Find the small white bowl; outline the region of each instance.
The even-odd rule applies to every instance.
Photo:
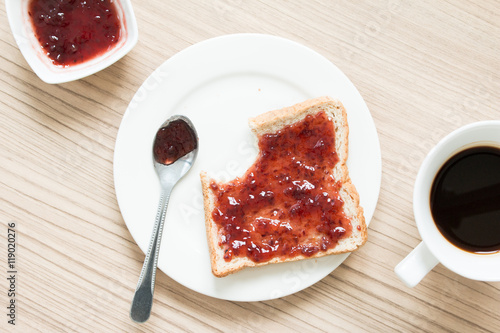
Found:
[[[138,40],[138,29],[136,20],[130,0],[115,0],[116,6],[120,17],[122,36],[117,44],[113,48],[101,55],[79,64],[66,67],[55,65],[43,51],[37,39],[33,30],[31,21],[28,14],[28,6],[29,0],[5,0],[6,4],[6,10],[10,26],[18,46],[21,52],[30,66],[40,79],[47,83],[54,84],[72,81],[91,75],[113,64],[129,52],[136,44]]]

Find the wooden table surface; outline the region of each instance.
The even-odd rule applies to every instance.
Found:
[[[33,332],[142,332],[215,331],[238,332],[264,331],[277,332],[500,332],[500,283],[484,283],[463,278],[438,265],[416,288],[405,287],[392,270],[420,241],[412,210],[412,191],[418,168],[431,147],[452,130],[471,122],[500,118],[500,2],[493,0],[478,1],[420,1],[398,0],[364,1],[278,1],[206,0],[200,1],[132,0],[139,27],[139,42],[129,54],[112,66],[96,74],[78,81],[56,85],[45,84],[35,75],[21,55],[7,22],[4,0],[0,6],[0,200],[2,269],[0,289],[0,331]],[[259,302],[235,302],[211,298],[180,285],[162,272],[158,273],[153,314],[146,324],[135,324],[129,318],[130,304],[144,256],[126,227],[117,203],[113,181],[113,153],[118,128],[128,104],[144,80],[167,59],[190,45],[212,37],[241,32],[256,32],[281,36],[303,44],[325,56],[348,76],[366,101],[376,124],[382,152],[382,182],[378,205],[370,225],[368,242],[328,276],[309,288],[279,299]],[[16,326],[8,324],[7,223],[15,223],[17,237]]]

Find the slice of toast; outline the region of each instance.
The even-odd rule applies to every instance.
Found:
[[[362,209],[359,204],[359,196],[355,187],[351,182],[346,164],[348,153],[348,126],[346,112],[341,102],[328,97],[320,97],[281,109],[265,113],[249,120],[250,127],[259,140],[260,153],[254,165],[241,177],[226,183],[219,183],[208,176],[206,172],[200,173],[204,200],[206,230],[213,274],[218,277],[222,277],[247,267],[266,265],[272,263],[286,262],[354,251],[367,241],[367,229]],[[255,179],[243,184],[242,182],[258,175],[257,165],[263,171],[262,166],[275,149],[283,149],[280,156],[289,156],[297,148],[298,154],[305,149],[296,144],[285,149],[285,145],[279,145],[263,153],[263,142],[281,135],[307,121],[315,116],[327,130],[333,131],[333,135],[317,142],[330,142],[332,161],[321,169],[317,163],[323,163],[323,156],[317,161],[312,161],[305,172],[314,179],[319,172],[329,174],[321,177],[326,178],[329,183],[321,187],[321,192],[307,199],[296,192],[305,187],[304,193],[314,191],[321,186],[305,180],[307,176],[302,176],[290,182],[298,186],[291,195],[286,194],[292,187],[284,189],[283,194],[270,192],[269,202],[250,205],[247,197],[253,198],[260,194],[266,198],[266,188],[258,188],[239,201],[226,195],[231,187],[240,186],[239,193],[250,190]],[[273,182],[283,182],[290,165],[283,165],[283,170],[272,170],[274,176],[263,182],[268,188],[273,188]],[[321,200],[320,195],[328,196],[328,201],[337,202],[338,207],[314,208],[313,201]],[[239,209],[241,221],[222,209],[232,209],[235,207]],[[300,217],[296,218],[297,213],[294,200],[301,205]],[[316,144],[305,156],[314,155],[319,146]],[[321,216],[322,223],[315,221],[306,218],[310,216]],[[241,234],[241,230],[245,230],[245,237],[238,239],[229,239]],[[300,233],[300,228],[308,232],[303,238]],[[275,219],[278,210],[284,218]],[[320,131],[319,126],[317,131],[310,129],[317,136]],[[330,226],[332,230],[325,230],[325,225]],[[286,219],[294,220],[294,225]],[[229,198],[231,205],[226,204]],[[305,165],[309,161],[302,161]]]

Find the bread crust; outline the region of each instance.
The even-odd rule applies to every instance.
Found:
[[[352,231],[351,236],[340,240],[336,247],[325,251],[321,251],[309,257],[301,255],[288,259],[274,258],[264,263],[257,263],[245,257],[237,257],[228,262],[223,259],[224,251],[219,245],[219,230],[212,217],[212,213],[215,207],[215,198],[209,184],[217,181],[209,177],[205,171],[200,173],[204,200],[205,222],[212,269],[213,274],[218,277],[223,277],[247,267],[261,266],[281,262],[288,262],[354,251],[364,244],[367,239],[367,229],[362,208],[359,204],[359,195],[349,176],[348,169],[346,164],[348,156],[348,139],[349,129],[347,121],[347,114],[341,102],[328,96],[324,96],[305,101],[285,108],[267,112],[256,117],[249,119],[249,125],[253,133],[259,138],[265,134],[274,133],[284,127],[302,120],[308,115],[312,115],[322,111],[325,111],[334,124],[335,132],[335,147],[339,160],[332,171],[333,177],[342,184],[339,193],[344,203],[344,214],[351,219]]]

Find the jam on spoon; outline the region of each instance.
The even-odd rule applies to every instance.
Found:
[[[197,142],[196,135],[192,127],[182,119],[177,119],[172,121],[166,126],[159,129],[157,133],[153,147],[153,153],[155,161],[166,165],[170,165],[183,156],[197,148]]]

